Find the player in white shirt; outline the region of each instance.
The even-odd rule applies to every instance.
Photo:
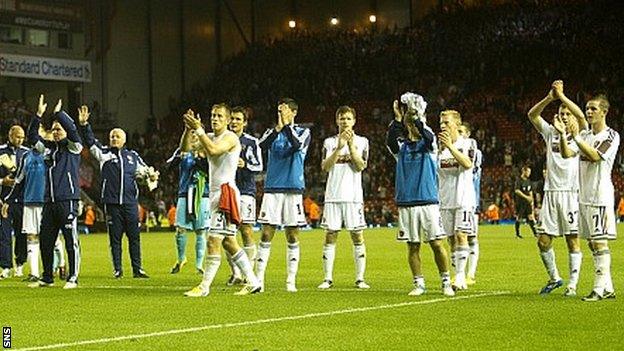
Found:
[[[541,258],[550,278],[546,285],[540,290],[540,294],[547,294],[563,285],[563,281],[559,274],[556,264],[552,242],[554,238],[564,236],[568,247],[570,279],[563,296],[576,296],[576,289],[579,278],[582,258],[582,254],[578,236],[578,225],[579,151],[577,146],[567,134],[565,130],[565,124],[571,119],[575,119],[582,129],[587,129],[587,123],[581,109],[564,94],[562,81],[556,80],[547,95],[528,112],[529,119],[535,128],[542,136],[546,144],[546,173],[544,187],[544,192],[537,231],[538,235],[538,246]],[[560,99],[561,103],[551,125],[542,118],[541,114],[548,104]],[[564,147],[569,153],[563,156]]]
[[[240,222],[238,207],[240,196],[235,180],[236,172],[241,148],[238,136],[227,128],[231,117],[230,108],[224,104],[217,104],[212,107],[211,114],[211,124],[213,133],[206,134],[202,127],[200,117],[189,109],[184,116],[184,121],[186,126],[185,135],[194,130],[207,155],[209,166],[210,210],[211,216],[206,259],[206,266],[202,281],[198,286],[184,293],[185,296],[194,297],[203,297],[209,294],[210,288],[221,262],[221,244],[231,256],[233,260],[247,279],[248,284],[235,294],[244,295],[259,292],[261,288],[260,283],[255,275],[250,261],[247,255],[236,240],[237,226]],[[223,193],[222,189],[229,193]]]
[[[443,227],[445,232],[452,236],[451,243],[455,252],[454,256],[455,270],[454,289],[463,290],[467,289],[466,274],[467,259],[469,254],[468,236],[474,231],[475,194],[473,182],[473,164],[476,151],[475,140],[463,138],[459,133],[459,128],[462,123],[460,113],[454,110],[445,110],[440,113],[440,120],[441,132],[438,137],[441,145],[438,161],[440,207]]]
[[[603,95],[599,95],[589,100],[586,105],[587,122],[591,125],[589,130],[581,130],[574,119],[570,119],[567,128],[580,151],[579,234],[587,240],[593,255],[595,273],[593,291],[582,301],[597,301],[607,298],[616,298],[611,277],[611,255],[607,241],[616,239],[616,229],[614,209],[614,188],[611,176],[613,166],[620,142],[619,133],[606,125],[606,116],[609,110],[609,100]]]
[[[468,234],[469,253],[467,267],[467,277],[466,279],[467,285],[472,285],[476,283],[476,273],[480,252],[480,248],[478,240],[479,212],[480,214],[480,197],[481,177],[483,157],[481,150],[479,150],[476,140],[470,138],[471,132],[471,127],[469,123],[463,122],[459,129],[460,135],[473,141],[475,145],[475,155],[473,165],[473,184],[475,192],[474,230],[473,232]],[[452,255],[452,259],[454,259],[454,255]]]
[[[321,225],[326,231],[325,242],[323,250],[323,267],[325,276],[324,280],[317,288],[326,289],[333,287],[333,268],[335,256],[337,235],[343,227],[350,232],[353,243],[353,251],[355,267],[355,288],[366,289],[371,288],[364,280],[366,261],[366,252],[363,235],[363,230],[366,226],[363,207],[362,172],[367,166],[369,143],[367,138],[354,134],[353,127],[356,121],[356,113],[354,109],[348,106],[340,106],[336,112],[336,123],[338,127],[338,134],[324,140],[323,149],[323,160],[321,166],[324,171],[328,172],[325,195],[325,201]]]

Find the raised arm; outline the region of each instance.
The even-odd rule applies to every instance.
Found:
[[[400,147],[400,143],[399,138],[405,138],[406,130],[402,122],[403,115],[400,109],[398,100],[394,100],[393,104],[394,120],[390,123],[388,132],[386,136],[386,144],[391,153],[396,156],[398,154]]]
[[[263,162],[261,150],[258,141],[254,138],[253,143],[245,152],[244,158],[245,166],[250,172],[254,173],[258,173],[262,171],[263,166]]]
[[[580,152],[586,156],[591,162],[597,162],[602,161],[601,153],[599,153],[599,150],[588,144],[580,135],[578,123],[573,119],[568,120],[568,129],[578,147]]]
[[[308,147],[311,137],[310,133],[310,129],[306,128],[302,129],[300,133],[296,132],[294,125],[290,124],[291,125],[286,125],[283,129],[286,135],[292,146],[292,150],[293,152],[302,150]]]
[[[345,132],[343,132],[338,135],[338,141],[337,145],[335,149],[330,151],[329,140],[331,139],[325,139],[323,147],[323,159],[321,163],[321,167],[324,172],[329,172],[335,164],[339,158],[340,152],[347,142],[347,137]]]
[[[539,133],[543,133],[542,126],[545,122],[542,117],[541,114],[548,105],[555,100],[555,96],[552,88],[545,97],[530,109],[528,113],[528,117],[531,123],[534,127]]]
[[[442,131],[439,137],[441,144],[448,148],[452,155],[457,161],[462,168],[468,169],[473,166],[474,150],[471,149],[467,150],[467,154],[465,154],[458,149],[454,144],[448,132]]]
[[[267,129],[259,141],[259,145],[261,149],[266,150],[270,149],[271,146],[273,142],[277,137],[279,133],[273,128],[269,129]]]
[[[349,148],[349,152],[351,157],[351,164],[356,172],[360,172],[367,167],[368,151],[368,140],[366,140],[366,145],[365,143],[364,148],[360,153],[357,149],[355,145],[353,131],[350,131],[349,138],[347,141],[347,144]]]
[[[553,90],[557,98],[569,109],[572,114],[576,119],[580,130],[584,130],[588,128],[588,125],[584,114],[577,104],[576,104],[571,100],[564,94],[564,85],[562,80],[558,80],[553,83]]]
[[[69,151],[75,154],[79,154],[82,150],[82,141],[79,135],[77,128],[75,124],[71,118],[66,112],[61,110],[56,113],[55,116],[56,120],[60,123],[63,128],[67,132],[68,148]]]
[[[227,133],[222,139],[217,142],[210,140],[205,131],[201,125],[201,121],[198,114],[196,118],[193,111],[189,110],[184,116],[185,125],[190,129],[195,131],[199,141],[206,151],[209,156],[219,156],[231,150],[236,146],[241,144],[238,138],[234,133]]]
[[[570,158],[576,156],[577,153],[569,147],[568,142],[568,136],[566,131],[566,127],[560,116],[556,115],[553,121],[553,125],[556,131],[559,133],[560,137],[559,139],[560,153],[563,158]]]

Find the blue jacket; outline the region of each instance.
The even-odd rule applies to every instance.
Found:
[[[4,144],[0,146],[0,156],[6,154],[12,157],[15,157],[15,162],[16,168],[20,163],[24,155],[28,150],[28,148],[22,146],[16,147],[10,144]],[[10,175],[16,175],[16,169],[10,170],[0,164],[0,179]],[[0,189],[0,196],[2,199],[6,199],[9,192],[11,191],[12,187],[8,186],[2,185]]]
[[[245,162],[245,166],[241,168],[237,168],[236,179],[236,184],[239,190],[242,195],[256,196],[256,183],[255,176],[262,171],[263,165],[262,155],[258,139],[248,134],[245,133],[240,136],[241,149],[240,156]]]
[[[55,118],[67,133],[67,137],[59,141],[47,141],[41,138],[38,133],[41,122],[41,118],[35,115],[32,119],[27,132],[29,140],[37,151],[43,154],[47,168],[46,177],[46,183],[45,202],[54,202],[70,200],[79,200],[80,196],[79,179],[80,153],[82,150],[81,140],[76,127],[70,116],[65,111],[61,111],[55,114]]]
[[[101,199],[103,204],[134,204],[138,203],[139,190],[136,180],[136,175],[142,171],[147,165],[135,151],[124,148],[119,149],[114,147],[104,146],[95,138],[92,130],[89,124],[79,127],[85,142],[91,153],[100,164],[101,178]]]
[[[387,138],[387,144],[390,150],[397,160],[395,186],[395,199],[398,206],[405,207],[439,204],[437,165],[437,153],[434,133],[418,119],[416,125],[422,137],[419,141],[411,141],[405,138],[407,132],[402,124],[396,121],[391,122]]]
[[[43,155],[35,150],[31,150],[26,152],[16,172],[15,185],[4,200],[8,202],[12,201],[20,203],[22,202],[26,205],[43,205],[46,187],[46,167]]]
[[[264,189],[265,193],[303,193],[305,188],[304,169],[304,162],[311,137],[310,130],[304,127],[292,125],[286,125],[279,133],[272,129],[267,130],[260,140],[260,147],[268,153],[267,170]]]
[[[189,187],[197,187],[199,181],[201,176],[205,176],[205,184],[202,197],[209,197],[208,174],[208,162],[206,158],[196,157],[190,152],[181,152],[180,149],[176,149],[173,155],[166,161],[172,167],[177,166],[179,173],[178,196],[183,198],[187,196]],[[205,174],[203,175],[199,174],[201,170]]]

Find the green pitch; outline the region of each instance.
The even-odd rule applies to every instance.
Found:
[[[238,289],[224,287],[230,270],[224,259],[210,296],[203,298],[184,298],[182,293],[198,284],[201,278],[189,264],[178,275],[170,275],[169,271],[175,260],[174,237],[171,233],[142,234],[143,264],[152,279],[140,280],[131,278],[127,247],[124,247],[124,265],[126,276],[120,280],[112,279],[107,236],[102,234],[81,236],[82,267],[79,289],[63,290],[61,281],[51,288],[30,289],[18,277],[0,281],[0,325],[12,327],[12,349],[30,349],[147,350],[318,350],[521,349],[623,349],[624,309],[620,301],[624,297],[592,303],[581,302],[579,298],[563,298],[563,288],[556,290],[549,296],[539,296],[537,292],[547,280],[534,240],[523,225],[524,240],[514,239],[512,226],[481,226],[481,255],[476,285],[452,298],[442,297],[429,246],[423,246],[422,251],[428,294],[415,298],[406,295],[413,288],[406,260],[406,246],[394,240],[396,229],[372,229],[365,232],[368,255],[367,280],[372,287],[368,292],[354,289],[352,249],[349,236],[344,233],[339,237],[334,277],[335,287],[327,292],[315,289],[323,278],[321,259],[323,235],[319,230],[302,232],[298,293],[292,294],[285,291],[285,241],[283,233],[276,235],[267,272],[266,293],[239,297],[231,294]],[[624,249],[619,241],[611,245],[614,284],[618,293],[624,292]],[[584,258],[578,291],[581,296],[590,292],[593,280],[592,258],[584,245]],[[566,279],[568,261],[563,240],[557,239],[555,245],[560,273]],[[190,235],[187,250],[192,263],[194,252],[194,237]]]

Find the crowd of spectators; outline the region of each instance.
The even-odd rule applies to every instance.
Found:
[[[385,148],[385,131],[392,117],[392,101],[405,91],[413,91],[423,95],[428,102],[428,123],[437,131],[438,113],[444,109],[457,109],[473,128],[473,134],[484,154],[484,171],[481,209],[495,203],[500,208],[501,220],[513,214],[513,185],[519,166],[528,163],[534,168],[532,180],[539,181],[544,162],[543,141],[528,122],[527,111],[546,94],[553,79],[564,79],[566,93],[582,106],[593,93],[607,92],[612,104],[608,124],[617,130],[622,131],[621,117],[624,100],[624,63],[618,55],[623,51],[624,26],[618,15],[624,8],[621,2],[577,0],[573,1],[519,2],[472,7],[450,6],[430,14],[410,28],[356,31],[334,29],[321,32],[294,31],[282,37],[254,43],[240,53],[224,61],[204,83],[195,85],[180,100],[170,99],[170,114],[148,120],[149,133],[131,135],[129,146],[137,149],[147,162],[161,170],[160,189],[144,198],[148,207],[165,210],[175,197],[177,172],[167,169],[166,160],[175,150],[182,130],[181,115],[189,107],[199,110],[205,116],[213,103],[219,102],[247,106],[252,117],[247,131],[258,136],[276,121],[276,101],[283,96],[295,98],[301,107],[296,121],[311,127],[313,136],[306,162],[306,178],[311,198],[322,204],[326,176],[320,169],[323,138],[335,133],[334,112],[338,106],[346,104],[357,108],[356,132],[370,139],[369,168],[363,173],[368,223],[385,224],[394,222],[396,214],[394,203],[394,161]],[[545,110],[545,117],[549,120],[557,106]],[[624,172],[624,158],[620,155],[617,167]]]

